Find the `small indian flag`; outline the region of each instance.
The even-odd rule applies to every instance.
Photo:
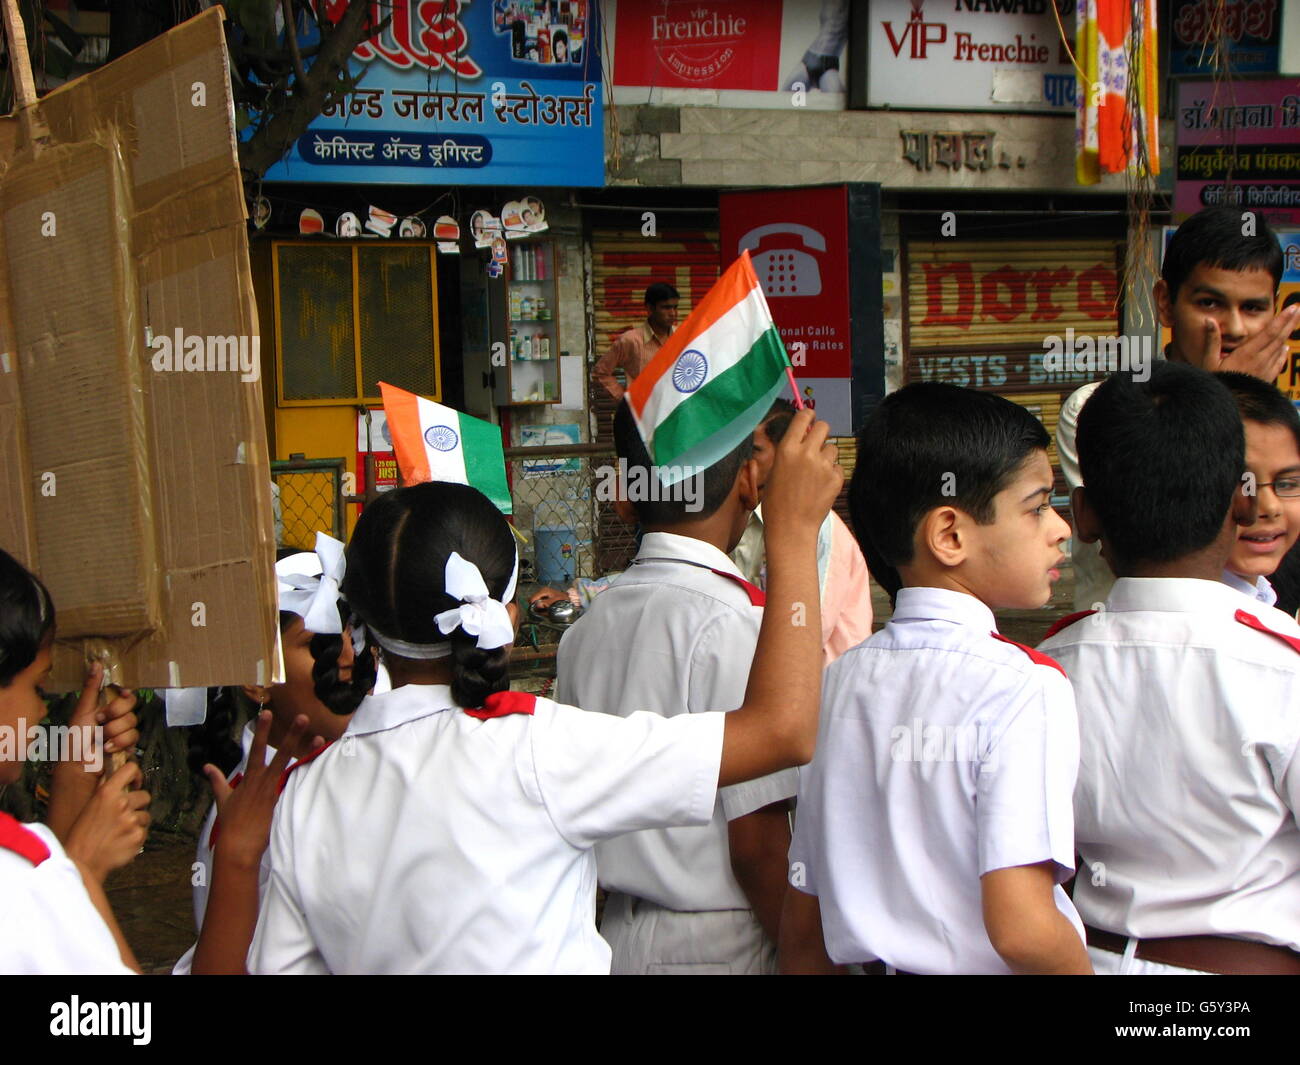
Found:
[[[483,493],[505,514],[512,514],[512,503],[506,477],[501,431],[499,427],[405,390],[380,382],[380,388],[394,450],[404,483],[411,484],[429,481],[446,481],[470,485]]]
[[[628,401],[662,484],[669,486],[720,460],[752,433],[786,383],[789,361],[746,250],[718,281],[628,388]]]

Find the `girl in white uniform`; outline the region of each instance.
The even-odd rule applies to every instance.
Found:
[[[271,719],[265,743],[264,764],[269,765],[300,715],[308,720],[287,754],[289,766],[323,742],[331,742],[341,735],[360,697],[345,687],[329,709],[315,695],[313,672],[316,667],[312,647],[338,661],[342,647],[342,626],[337,603],[344,544],[322,533],[317,534],[316,552],[291,553],[277,562],[280,635],[285,669],[285,682],[267,687],[243,686],[244,695],[258,704],[270,707]],[[219,704],[226,713],[214,712],[197,733],[202,741],[193,747],[191,757],[210,779],[215,793],[222,800],[245,779],[258,720],[247,722],[241,735],[238,761],[229,769],[229,731],[233,712],[233,689],[223,691]],[[196,928],[203,929],[214,865],[214,849],[222,826],[218,819],[218,802],[213,802],[199,835],[193,879],[193,896]],[[177,962],[172,973],[185,976],[193,971],[197,942]],[[270,874],[270,855],[263,854],[258,873],[258,895],[264,890]],[[223,953],[239,954],[228,940],[240,937],[232,929],[223,929]],[[336,669],[350,677],[351,657],[347,654]],[[243,937],[251,938],[251,927]]]
[[[66,850],[58,835],[44,824],[24,824],[0,812],[0,974],[130,974],[139,967],[113,916],[101,885],[107,872],[126,864],[143,848],[148,820],[148,792],[128,790],[141,779],[138,764],[129,762],[87,796],[64,834]],[[47,715],[40,688],[50,672],[55,620],[53,605],[43,584],[8,554],[0,550],[0,729],[9,736],[24,735]],[[126,692],[102,709],[106,717],[105,735],[115,736],[122,747],[135,743],[134,696]],[[72,720],[95,721],[101,671],[92,669]],[[0,761],[0,789],[21,776],[22,761]],[[62,762],[56,769],[55,789],[63,768],[78,768]]]
[[[342,590],[355,618],[382,649],[394,690],[363,700],[341,741],[301,762],[290,773],[271,833],[272,871],[250,957],[250,971],[262,973],[608,972],[611,953],[594,926],[596,841],[637,829],[710,822],[718,788],[808,762],[815,739],[821,664],[815,553],[817,531],[843,481],[824,425],[803,411],[781,444],[770,484],[768,603],[744,705],[730,713],[612,717],[506,690],[518,561],[512,533],[496,508],[475,489],[448,483],[421,484],[386,494],[366,507],[349,546]],[[368,690],[369,658],[358,657],[351,687]],[[804,603],[808,624],[791,625],[793,604]]]

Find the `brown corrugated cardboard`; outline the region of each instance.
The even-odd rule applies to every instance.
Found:
[[[55,686],[79,684],[86,653],[105,647],[118,666],[113,679],[129,686],[169,687],[264,682],[273,674],[276,626],[269,468],[262,407],[258,333],[220,9],[214,9],[39,102],[36,126],[50,132],[47,143],[27,144],[15,118],[0,119],[0,235],[0,545],[26,561],[49,585],[59,617]]]

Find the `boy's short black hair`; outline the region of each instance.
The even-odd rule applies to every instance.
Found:
[[[1085,403],[1078,418],[1077,443],[1083,486],[1100,523],[1113,565],[1119,570],[1150,562],[1172,562],[1210,545],[1220,533],[1245,467],[1244,427],[1231,392],[1214,374],[1186,365],[1157,359],[1148,381],[1139,383],[1123,372],[1110,376]]]
[[[781,442],[796,412],[793,402],[779,397],[773,403],[766,415],[762,424],[764,434],[773,446]]]
[[[666,301],[680,299],[678,290],[670,284],[662,282],[658,282],[650,284],[645,291],[644,303],[648,307],[652,307]]]
[[[848,496],[850,515],[865,557],[899,567],[913,559],[915,532],[926,513],[942,505],[958,507],[982,525],[994,521],[994,500],[1034,451],[1046,451],[1050,438],[1041,424],[1029,411],[1002,397],[942,383],[913,383],[887,396],[868,417],[857,437],[857,456]]]
[[[1243,236],[1243,211],[1229,207],[1211,207],[1194,214],[1181,225],[1171,238],[1162,263],[1161,275],[1168,288],[1170,301],[1174,301],[1182,284],[1197,266],[1203,264],[1228,271],[1264,270],[1272,275],[1275,294],[1283,276],[1283,254],[1276,236],[1261,214],[1255,213],[1255,235]]]
[[[1240,372],[1224,371],[1216,375],[1232,393],[1242,419],[1264,425],[1278,425],[1290,430],[1300,451],[1300,415],[1292,401],[1276,388],[1273,384]]]
[[[730,494],[742,467],[752,454],[753,437],[751,432],[729,454],[695,475],[696,484],[658,488],[659,500],[633,499],[632,503],[643,526],[671,525],[687,520],[702,520],[714,514]],[[619,459],[625,460],[630,482],[634,468],[646,470],[646,484],[657,477],[627,400],[623,400],[616,410],[613,425],[616,451]]]

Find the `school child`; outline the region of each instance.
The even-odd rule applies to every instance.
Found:
[[[627,403],[616,410],[613,433],[620,463],[626,462],[628,498],[615,502],[621,516],[641,523],[644,535],[631,565],[563,636],[557,654],[556,700],[621,717],[648,710],[669,719],[742,706],[763,615],[764,593],[745,579],[726,553],[735,548],[759,494],[758,462],[751,461],[752,437],[696,476],[689,490],[638,494],[634,485],[658,479]],[[774,973],[791,800],[797,789],[797,773],[791,770],[721,791],[707,825],[665,827],[606,840],[596,847],[600,884],[608,893],[600,931],[613,950],[612,974],[689,972]]]
[[[1100,542],[1118,577],[1101,610],[1061,621],[1040,647],[1063,664],[1076,690],[1081,736],[1080,772],[1075,795],[1076,844],[1081,860],[1073,898],[1088,929],[1089,952],[1099,973],[1300,973],[1300,723],[1300,638],[1269,623],[1267,609],[1220,581],[1242,526],[1251,526],[1255,499],[1241,493],[1245,448],[1241,417],[1223,381],[1199,369],[1162,361],[1145,384],[1119,373],[1102,384],[1080,414],[1079,443],[1084,485],[1075,492],[1076,535]]]
[[[1244,424],[1246,448],[1247,490],[1257,501],[1257,515],[1253,524],[1240,528],[1223,578],[1225,582],[1270,608],[1276,605],[1279,597],[1270,580],[1300,536],[1300,418],[1293,403],[1273,385],[1244,374],[1227,372],[1217,375],[1233,395]]]
[[[993,610],[1036,608],[1048,601],[1069,528],[1050,506],[1052,474],[1046,451],[1050,438],[1035,417],[1005,398],[942,384],[921,382],[887,396],[861,428],[849,497],[854,529],[901,578],[894,612],[885,627],[827,668],[815,759],[801,776],[780,945],[783,972],[816,972],[865,963],[868,972],[932,974],[1089,973],[1082,926],[1062,886],[1074,869],[1071,797],[1079,755],[1071,685],[1055,661],[998,635]]]
[[[1287,359],[1287,337],[1300,323],[1300,306],[1287,307],[1274,316],[1273,310],[1283,272],[1283,257],[1277,237],[1261,216],[1251,213],[1256,226],[1248,237],[1242,234],[1246,224],[1239,208],[1219,207],[1203,209],[1182,223],[1171,239],[1152,293],[1160,323],[1172,331],[1164,358],[1216,372],[1240,372],[1272,383]],[[1105,598],[1115,577],[1096,547],[1074,538],[1071,547],[1074,571],[1076,610],[1088,609]],[[1062,406],[1056,435],[1061,469],[1071,492],[1082,483],[1075,438],[1080,410],[1099,385],[1094,382],[1077,389]]]
[[[55,974],[113,974],[138,972],[139,967],[114,917],[102,887],[107,873],[128,864],[143,848],[149,821],[147,791],[131,789],[142,779],[138,764],[131,760],[106,779],[103,769],[68,761],[57,765],[51,791],[51,824],[24,824],[0,812],[0,973],[24,975]],[[16,737],[23,737],[47,715],[40,686],[49,676],[55,625],[54,606],[43,583],[8,554],[0,550],[0,735],[10,741],[0,744],[0,787],[13,783],[21,776],[22,761],[14,758]],[[138,737],[134,694],[126,691],[102,708],[97,706],[103,667],[93,665],[69,724],[77,728],[105,727],[102,754],[133,747]]]
[[[823,638],[823,664],[828,665],[846,650],[871,635],[873,614],[868,566],[858,545],[849,529],[835,512],[830,511],[818,534],[818,567],[820,583]],[[787,428],[796,408],[788,400],[777,399],[754,433],[752,454],[757,463],[760,498],[773,455],[773,448]],[[764,568],[762,502],[750,515],[739,542],[729,555],[744,577],[762,588]]]
[[[609,972],[610,950],[595,930],[596,842],[624,833],[676,824],[708,824],[718,790],[810,759],[819,685],[815,534],[842,481],[824,425],[801,413],[779,449],[772,477],[768,546],[773,612],[765,618],[745,703],[730,714],[635,715],[622,719],[507,690],[518,564],[514,537],[501,514],[472,487],[435,482],[394,490],[365,508],[348,547],[343,594],[367,641],[379,644],[394,689],[363,699],[342,740],[294,766],[275,816],[271,839],[272,873],[252,949],[251,971],[308,973],[499,972]],[[361,654],[350,678],[353,691],[367,691],[374,665]],[[794,603],[808,603],[808,625],[789,625]]]
[[[268,686],[245,685],[241,694],[259,707],[269,706],[271,712],[261,765],[271,764],[298,716],[306,716],[308,726],[297,734],[297,742],[286,753],[286,766],[307,755],[321,742],[330,742],[341,736],[360,696],[343,689],[337,709],[325,706],[316,696],[313,675],[316,664],[312,647],[331,648],[335,659],[347,650],[339,668],[345,672],[351,668],[351,641],[343,648],[337,603],[339,586],[335,576],[322,577],[322,570],[336,572],[334,563],[342,561],[344,544],[318,532],[316,552],[292,552],[277,560],[280,635],[285,669],[285,682]],[[215,794],[223,799],[246,779],[259,718],[255,717],[242,729],[238,760],[231,766],[222,763],[228,759],[229,731],[236,715],[234,690],[224,690],[207,722],[196,731],[205,742],[193,745],[191,761],[209,778]],[[228,827],[230,818],[219,824],[219,803],[213,802],[199,835],[192,887],[196,928],[203,930],[211,882],[215,875],[214,847],[222,829]],[[189,975],[195,962],[197,942],[177,961],[173,974]],[[263,856],[258,867],[259,895],[269,878],[269,857]],[[239,937],[227,928],[221,940],[227,949]],[[235,952],[242,963],[253,928],[247,927],[243,953]],[[308,616],[323,632],[318,634],[305,626]]]

